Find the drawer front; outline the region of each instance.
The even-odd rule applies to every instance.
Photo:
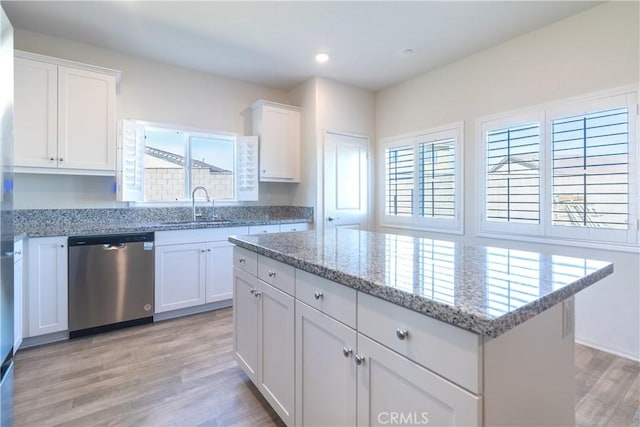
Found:
[[[359,332],[386,346],[472,392],[479,394],[482,388],[482,364],[481,337],[472,333],[364,293],[359,292],[357,318]]]
[[[258,256],[258,278],[282,291],[294,296],[294,273],[295,269],[293,267],[263,256]]]
[[[337,320],[355,329],[356,325],[356,290],[301,270],[296,270],[296,298]]]
[[[280,226],[277,224],[269,224],[265,225],[249,226],[249,234],[257,234],[278,233],[280,230]]]
[[[254,276],[257,276],[257,263],[258,257],[257,253],[248,250],[237,246],[234,249],[234,255],[233,262],[234,266]]]
[[[284,224],[280,224],[280,232],[287,232],[302,231],[306,231],[310,229],[309,225],[311,225],[308,223],[282,223]]]

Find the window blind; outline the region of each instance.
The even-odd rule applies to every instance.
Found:
[[[423,217],[442,218],[453,218],[455,214],[455,139],[449,138],[444,140],[418,144],[418,179],[419,215]]]
[[[629,187],[629,136],[628,131],[629,119],[627,106],[560,118],[552,120],[553,198],[553,225],[584,227],[599,227],[613,229],[628,229]]]
[[[411,216],[413,211],[414,169],[414,150],[412,146],[385,148],[385,214],[399,216]]]
[[[496,222],[508,222],[538,224],[540,220],[540,127],[538,123],[530,123],[511,127],[491,130],[486,133],[486,220]]]

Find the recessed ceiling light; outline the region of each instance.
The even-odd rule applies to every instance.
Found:
[[[326,53],[317,53],[315,57],[316,62],[320,63],[324,63],[328,61],[330,58],[328,54]]]
[[[401,52],[405,55],[410,55],[414,53],[413,49],[408,48],[406,49],[405,49]]]

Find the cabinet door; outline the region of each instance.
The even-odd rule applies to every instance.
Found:
[[[262,127],[260,131],[260,181],[298,182],[300,158],[299,148],[300,142],[300,112],[269,106],[262,106]]]
[[[227,241],[207,243],[206,283],[206,303],[231,299],[233,296],[233,255],[234,245]]]
[[[66,237],[52,237],[50,238],[33,238],[28,240],[28,265],[27,269],[28,279],[27,295],[28,303],[28,336],[36,336],[49,333],[63,331],[68,329],[68,305],[67,282],[68,254]]]
[[[356,331],[334,320],[303,303],[296,301],[296,409],[296,425],[352,426],[356,424],[356,366],[353,358],[356,348]]]
[[[396,353],[358,333],[358,355],[364,357],[364,361],[358,368],[357,412],[358,424],[362,426],[398,424],[407,425],[468,426],[481,425],[481,399],[475,396]]]
[[[206,248],[204,244],[188,244],[184,245],[156,246],[155,257],[155,311],[158,313],[200,305],[205,303]]]
[[[254,384],[257,384],[258,352],[258,299],[255,295],[257,288],[257,278],[234,266],[234,277],[233,281],[234,285],[233,318],[233,338],[234,352],[237,362]]]
[[[258,380],[258,387],[266,399],[286,424],[294,425],[294,340],[295,336],[294,331],[294,298],[262,281],[258,281],[259,318],[258,323],[258,353],[259,357]]]
[[[15,58],[14,131],[14,165],[24,167],[56,167],[58,155],[57,148],[57,67],[51,64],[22,58]]]
[[[111,171],[115,172],[115,157],[116,153],[115,138],[115,76],[60,66],[58,70],[58,166],[67,169],[85,169]]]
[[[14,253],[14,347],[14,355],[19,348],[23,339],[23,263],[23,241],[15,242]]]

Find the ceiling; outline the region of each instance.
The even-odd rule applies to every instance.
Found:
[[[287,90],[314,76],[325,77],[371,90],[379,90],[592,7],[600,2],[568,1],[445,1],[401,2],[397,1],[313,2],[234,1],[226,2],[200,1],[9,1],[3,0],[3,6],[14,27],[77,41],[188,68]],[[330,53],[330,62],[317,65],[313,56],[319,51]],[[413,49],[413,54],[403,54],[404,49]]]

